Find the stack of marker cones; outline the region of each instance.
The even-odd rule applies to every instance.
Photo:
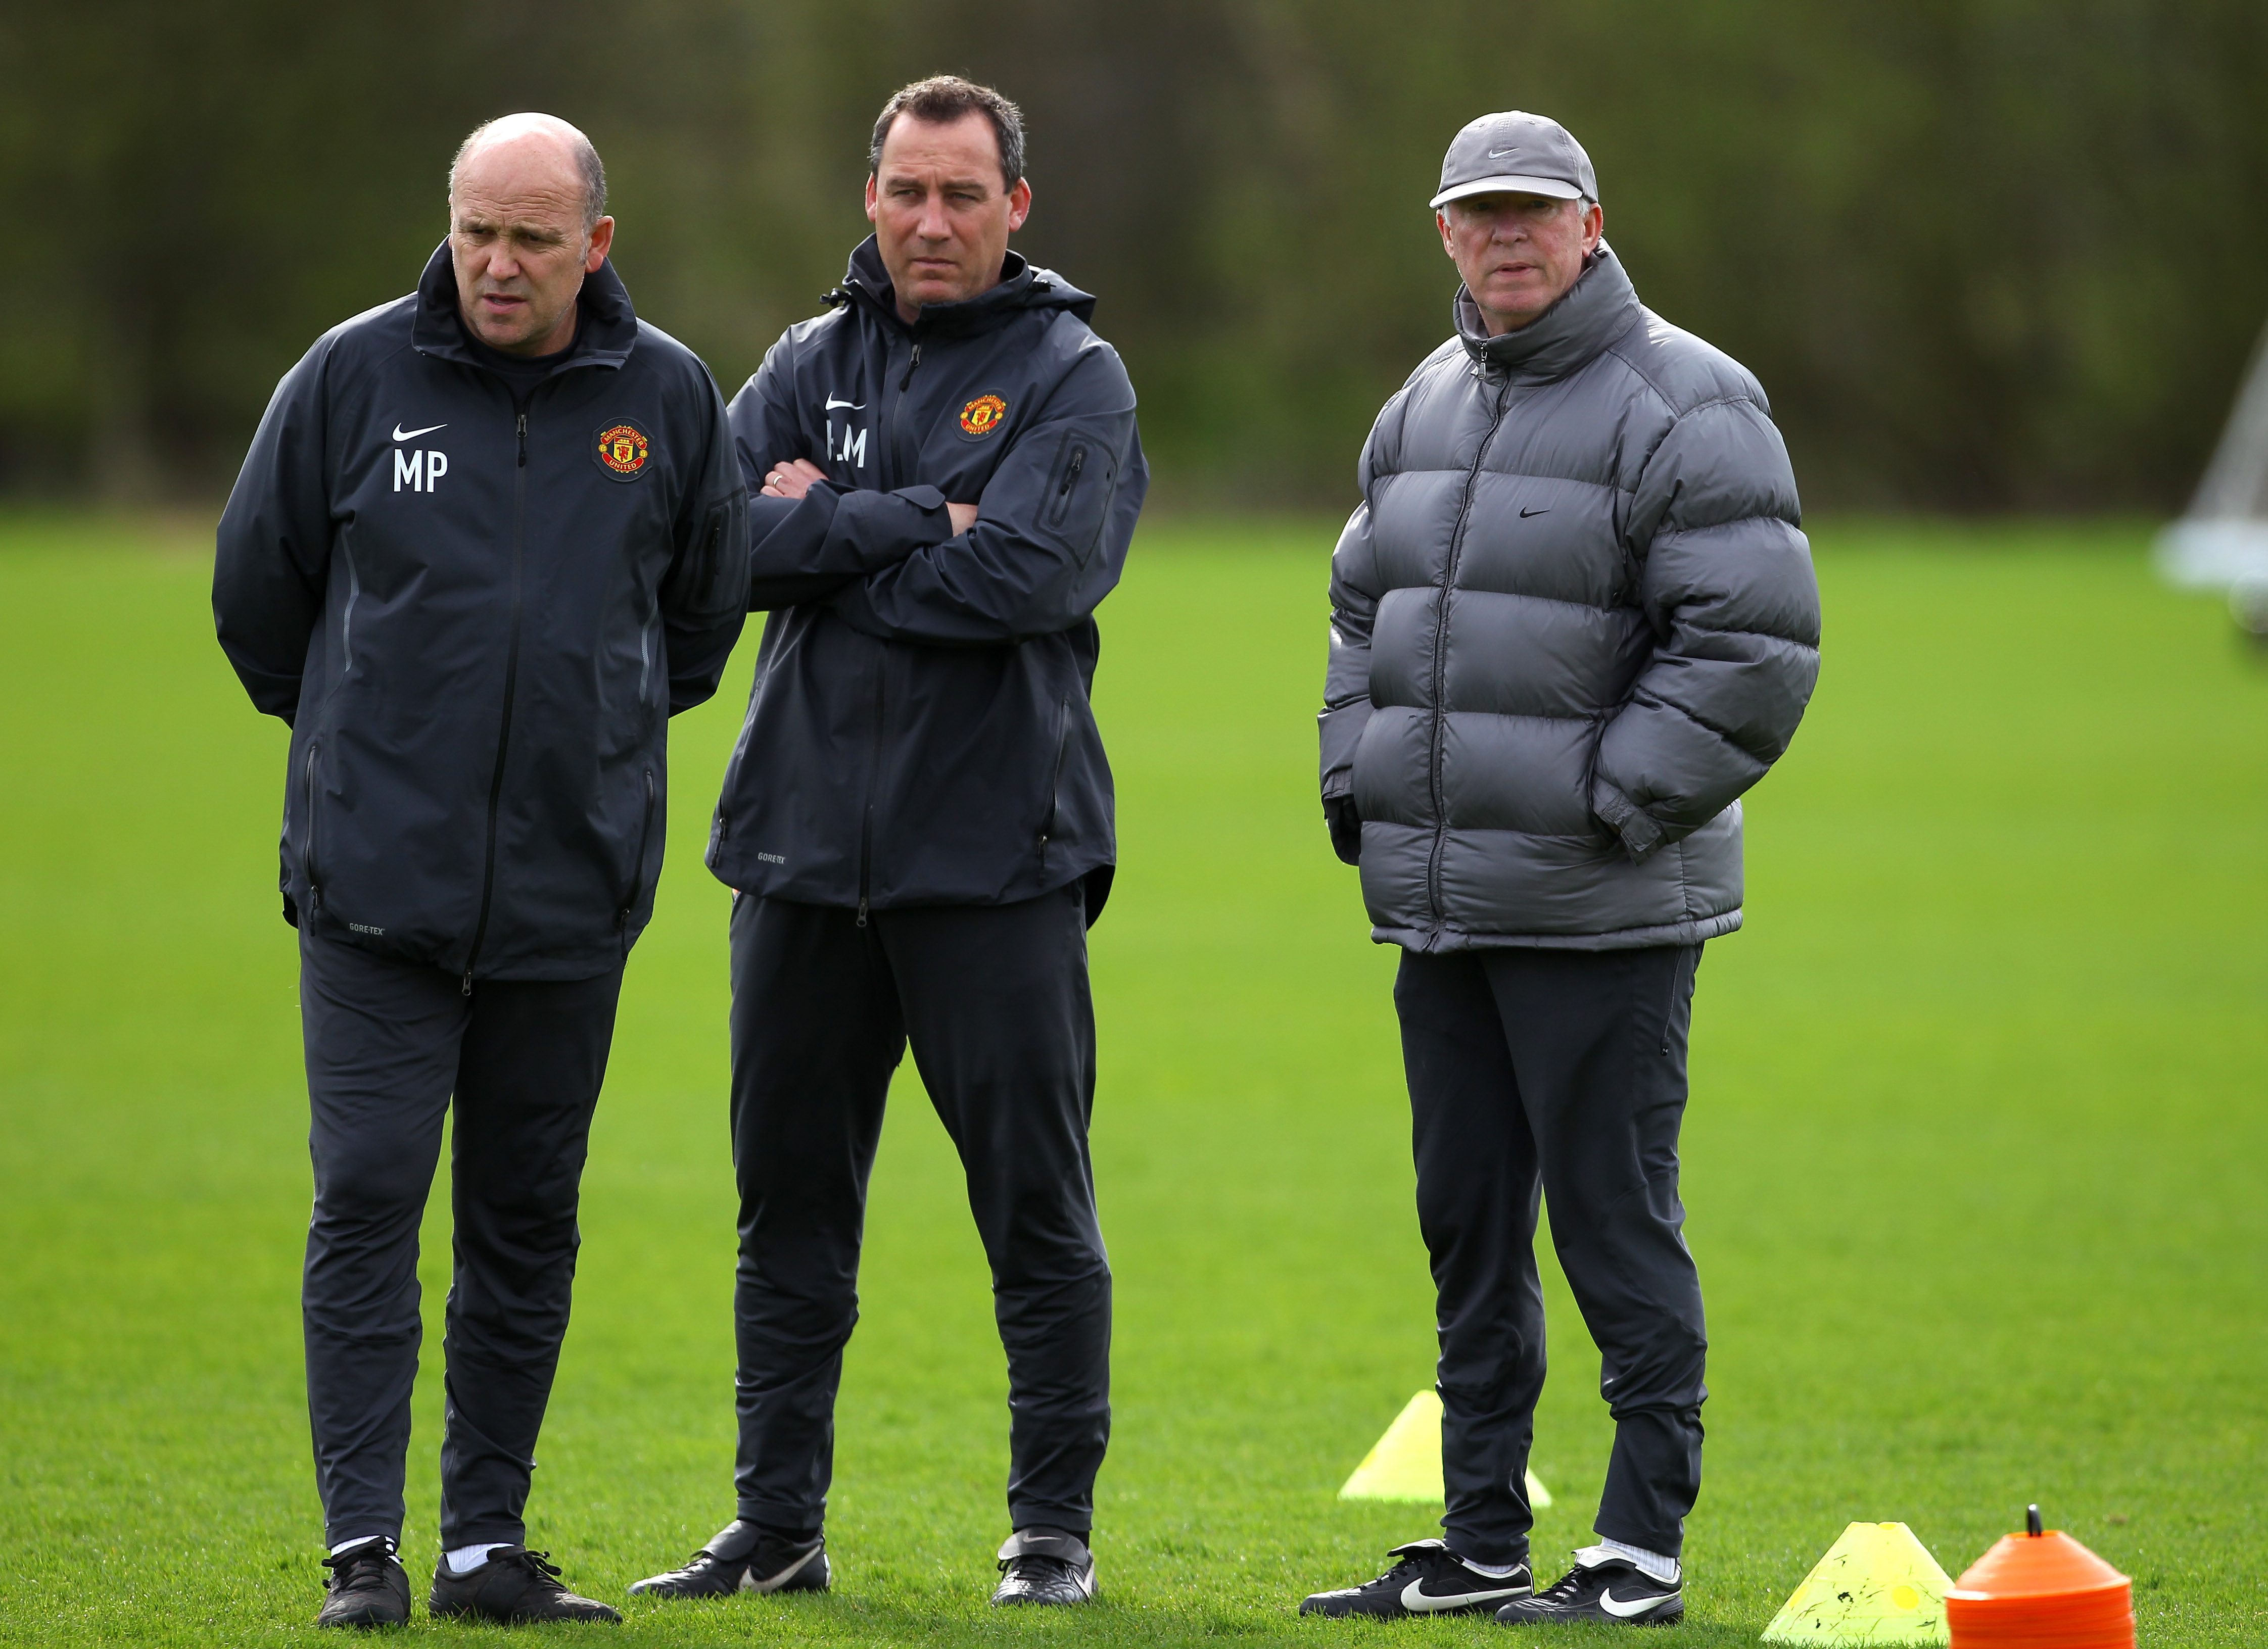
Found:
[[[1962,1575],[1946,1600],[1953,1649],[2134,1649],[2131,1581],[2066,1533],[2043,1530],[2036,1505],[2029,1510],[2027,1534],[2003,1537]]]

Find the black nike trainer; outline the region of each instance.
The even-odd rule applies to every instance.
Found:
[[[1300,1614],[1336,1617],[1360,1616],[1389,1618],[1422,1615],[1466,1614],[1492,1609],[1509,1601],[1528,1598],[1533,1589],[1531,1572],[1524,1563],[1500,1577],[1469,1567],[1439,1539],[1426,1539],[1396,1547],[1388,1554],[1398,1560],[1381,1576],[1360,1586],[1310,1594],[1300,1606]]]
[[[722,1596],[742,1591],[761,1594],[828,1590],[832,1577],[822,1535],[802,1540],[787,1537],[737,1519],[694,1554],[683,1567],[637,1581],[628,1589],[631,1594],[674,1599]]]
[[[332,1572],[324,1583],[328,1594],[314,1623],[320,1628],[372,1628],[408,1624],[410,1609],[409,1582],[387,1539],[377,1536],[322,1560]]]
[[[1669,1625],[1683,1619],[1682,1569],[1677,1581],[1665,1584],[1648,1576],[1630,1561],[1593,1546],[1575,1552],[1575,1567],[1551,1586],[1525,1601],[1512,1603],[1497,1611],[1497,1621],[1508,1625],[1572,1622],[1609,1622],[1637,1625]]]
[[[622,1617],[611,1606],[575,1594],[560,1581],[561,1571],[548,1561],[549,1554],[507,1545],[491,1550],[485,1563],[460,1575],[453,1572],[445,1557],[438,1565],[429,1601],[429,1613],[432,1618],[471,1617],[506,1623],[563,1621],[621,1623]]]
[[[1003,1577],[990,1601],[994,1606],[1058,1606],[1080,1604],[1092,1601],[1096,1592],[1095,1561],[1085,1542],[1064,1530],[1037,1526],[1016,1532],[998,1551],[998,1563]]]

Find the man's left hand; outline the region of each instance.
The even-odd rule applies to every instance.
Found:
[[[773,466],[766,475],[761,496],[800,500],[812,484],[825,480],[825,474],[819,467],[804,459],[794,459]]]

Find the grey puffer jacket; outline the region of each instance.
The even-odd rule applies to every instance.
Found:
[[[1333,622],[1321,737],[1324,804],[1359,811],[1361,884],[1376,939],[1428,952],[1499,946],[1603,949],[1701,942],[1740,925],[1742,894],[1741,797],[1787,747],[1817,678],[1818,595],[1790,465],[1759,385],[1741,365],[1642,307],[1620,262],[1602,243],[1573,289],[1528,328],[1489,339],[1466,292],[1454,304],[1458,334],[1427,358],[1380,414],[1359,462],[1363,497],[1333,555]]]

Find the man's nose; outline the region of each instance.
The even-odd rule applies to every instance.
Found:
[[[924,239],[940,240],[951,239],[952,227],[940,196],[932,195],[925,198],[916,231]]]

